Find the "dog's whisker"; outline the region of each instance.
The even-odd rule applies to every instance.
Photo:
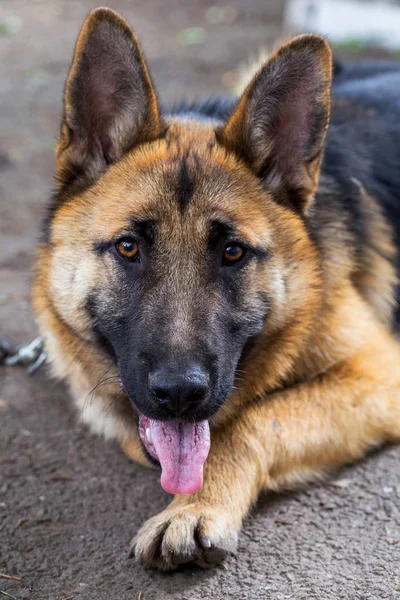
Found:
[[[101,384],[106,376],[109,372],[111,370],[112,366],[111,366],[103,375],[99,381],[90,391],[85,397],[82,408],[82,413],[84,413],[87,409],[88,399],[89,401],[89,405],[90,407],[93,397],[93,395],[96,390]]]

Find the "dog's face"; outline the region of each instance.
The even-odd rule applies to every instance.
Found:
[[[147,155],[134,155],[119,167],[121,178],[111,197],[105,187],[93,221],[87,227],[93,233],[100,215],[114,205],[113,215],[92,237],[92,245],[102,280],[90,291],[90,304],[98,329],[114,349],[124,388],[141,413],[155,419],[181,418],[188,420],[207,420],[217,411],[231,390],[236,366],[247,340],[261,332],[270,304],[269,287],[260,283],[265,280],[271,246],[269,231],[261,205],[255,201],[260,193],[252,179],[236,175],[218,147],[212,148],[212,130],[195,128],[192,135],[172,122],[163,141],[154,142]]]
[[[270,340],[291,320],[301,318],[315,280],[315,254],[303,221],[316,187],[329,109],[330,54],[325,42],[317,36],[302,37],[280,50],[252,82],[226,123],[186,116],[161,117],[156,97],[138,43],[127,24],[112,11],[101,9],[91,14],[79,36],[65,94],[65,111],[57,153],[59,192],[50,227],[51,271],[51,295],[58,313],[79,336],[91,341],[97,350],[106,347],[118,368],[123,387],[141,418],[140,431],[148,452],[168,467],[172,454],[159,439],[162,435],[201,447],[197,454],[206,456],[208,441],[207,421],[220,409],[232,390],[239,361],[250,344],[262,334]],[[181,492],[183,486],[170,483],[164,487]],[[172,423],[159,432],[154,422]]]
[[[84,336],[90,334],[93,326],[108,342],[118,364],[123,386],[137,408],[152,419],[166,419],[177,416],[190,420],[209,419],[219,408],[231,390],[237,365],[247,340],[261,333],[266,318],[275,319],[285,295],[283,278],[284,262],[278,250],[270,212],[274,205],[251,174],[242,168],[215,143],[214,129],[209,126],[188,128],[172,121],[163,140],[153,142],[146,150],[134,152],[109,170],[95,186],[58,211],[53,224],[54,238],[55,294],[69,315]]]

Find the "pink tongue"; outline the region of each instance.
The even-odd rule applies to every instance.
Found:
[[[167,422],[150,420],[150,426],[152,441],[162,468],[161,485],[166,492],[173,494],[190,494],[195,492],[201,487],[203,479],[203,467],[210,448],[210,431],[208,421],[193,423],[186,422],[175,419]]]

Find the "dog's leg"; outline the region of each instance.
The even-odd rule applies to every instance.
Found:
[[[193,561],[204,567],[222,561],[228,552],[235,550],[238,536],[244,517],[262,489],[278,489],[284,485],[307,479],[311,476],[355,460],[363,456],[368,448],[386,441],[400,439],[400,390],[399,353],[393,342],[386,353],[382,348],[365,350],[324,375],[312,381],[270,396],[244,409],[235,420],[213,434],[210,454],[206,462],[203,487],[192,496],[177,496],[166,510],[146,522],[134,541],[135,554],[143,565],[165,570],[172,569],[183,563]]]

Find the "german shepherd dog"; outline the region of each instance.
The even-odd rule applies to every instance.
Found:
[[[142,465],[160,467],[162,488],[175,496],[168,508],[145,523],[132,542],[132,552],[143,565],[169,571],[188,561],[210,567],[235,550],[242,522],[261,490],[277,490],[302,483],[362,457],[372,446],[400,439],[400,345],[396,339],[398,250],[400,242],[400,69],[395,63],[338,68],[332,80],[332,55],[327,41],[319,35],[303,35],[282,46],[259,70],[238,100],[213,100],[162,112],[139,43],[128,23],[112,10],[101,8],[90,13],[79,35],[65,88],[64,109],[56,155],[56,190],[44,226],[34,282],[34,306],[54,374],[67,380],[84,421],[96,432],[119,441],[127,455]]]

